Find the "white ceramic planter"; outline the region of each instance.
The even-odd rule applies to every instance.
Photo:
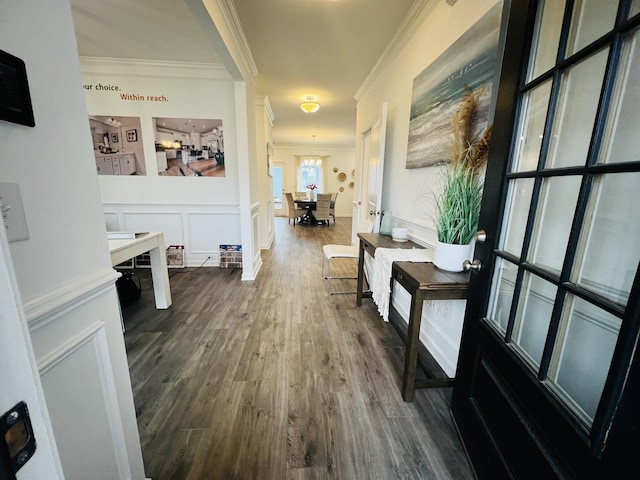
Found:
[[[473,244],[461,245],[437,242],[434,254],[434,258],[433,262],[435,266],[443,270],[454,272],[459,272],[463,271],[463,261],[472,259],[473,251]]]

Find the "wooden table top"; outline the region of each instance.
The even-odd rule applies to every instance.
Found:
[[[315,200],[299,199],[295,199],[294,201],[298,206],[302,206],[304,208],[311,207],[315,207],[317,202]]]
[[[464,290],[468,289],[470,274],[469,272],[460,272],[462,273],[444,271],[438,268],[430,262],[419,262],[399,261],[393,263],[392,270],[396,269],[397,275],[407,278],[411,278],[418,290],[432,290],[457,289]]]
[[[376,248],[395,248],[408,249],[417,248],[422,249],[424,247],[409,240],[405,242],[400,242],[393,240],[391,236],[377,233],[357,233],[358,237],[375,249]]]

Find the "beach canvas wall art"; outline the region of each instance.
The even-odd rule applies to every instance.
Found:
[[[492,103],[493,84],[497,66],[498,41],[500,28],[501,4],[497,4],[466,32],[439,57],[414,79],[412,97],[406,165],[407,169],[422,168],[446,163],[448,159],[448,150],[451,139],[450,120],[469,89],[480,94],[480,103],[474,123],[475,134],[483,132],[487,125]]]

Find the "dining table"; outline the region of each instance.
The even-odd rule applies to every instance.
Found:
[[[303,199],[293,199],[297,207],[306,210],[306,213],[302,217],[299,223],[305,225],[316,225],[317,221],[313,213],[315,210],[317,204],[315,200]]]

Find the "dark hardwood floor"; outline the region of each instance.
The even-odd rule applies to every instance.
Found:
[[[355,306],[355,295],[328,295],[326,281],[321,278],[322,245],[326,243],[349,244],[351,220],[339,217],[336,225],[312,227],[288,224],[286,218],[276,218],[276,238],[271,250],[262,252],[264,263],[255,282],[240,282],[241,270],[195,268],[170,270],[173,304],[169,310],[155,310],[148,269],[140,271],[144,289],[140,301],[124,310],[125,338],[147,476],[155,480],[178,479],[346,479],[469,479],[474,477],[449,415],[449,389],[418,390],[413,404],[403,402],[400,392],[400,372],[404,346],[393,328],[381,320],[371,300],[365,300],[361,308]],[[334,265],[341,272],[356,272],[353,260]],[[350,285],[333,285],[338,289],[355,285],[354,279]]]

